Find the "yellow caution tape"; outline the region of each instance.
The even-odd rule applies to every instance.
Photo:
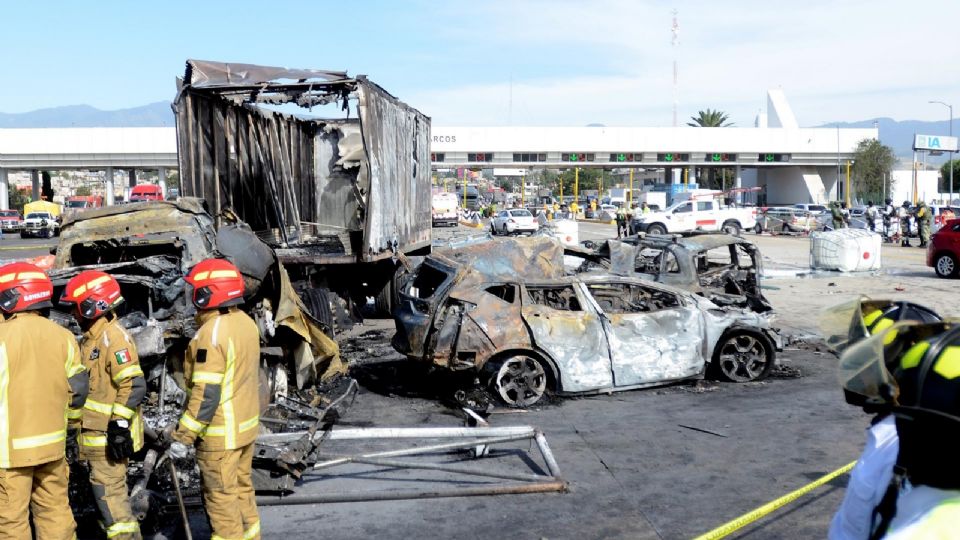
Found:
[[[714,540],[726,537],[737,530],[762,518],[839,476],[847,473],[855,466],[856,460],[792,492],[770,502],[724,524],[717,528],[695,538],[695,540]]]

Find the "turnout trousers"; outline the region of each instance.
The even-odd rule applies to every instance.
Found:
[[[128,460],[115,461],[108,459],[105,453],[106,433],[97,431],[83,430],[81,438],[81,459],[86,460],[90,468],[90,483],[101,518],[101,523],[108,539],[141,540],[141,535],[137,519],[133,516],[129,501],[128,490],[126,479]]]
[[[33,538],[29,523],[29,515],[32,511],[36,538],[46,540],[66,540],[75,539],[75,524],[68,500],[68,490],[69,474],[65,458],[33,466],[4,469],[0,467],[0,539],[8,540],[29,540]]]
[[[260,523],[251,476],[254,443],[237,449],[218,451],[197,451],[197,460],[202,476],[204,503],[213,531],[211,540],[260,540]]]

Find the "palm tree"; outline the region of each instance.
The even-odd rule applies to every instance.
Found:
[[[697,127],[728,127],[734,124],[727,122],[729,118],[727,114],[718,110],[712,110],[708,108],[705,110],[698,111],[698,116],[690,118],[694,121],[686,123],[688,126]]]

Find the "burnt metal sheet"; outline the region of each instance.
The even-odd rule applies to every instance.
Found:
[[[250,86],[259,85],[275,81],[285,80],[303,82],[314,80],[330,81],[348,78],[345,71],[334,71],[310,69],[292,69],[281,67],[262,66],[242,63],[225,63],[221,62],[190,59],[187,63],[185,82],[194,87],[201,88],[230,86]]]
[[[699,374],[703,369],[705,361],[702,355],[703,336],[699,310],[685,306],[647,313],[614,314],[607,317],[609,347],[616,386],[622,386],[686,378]]]
[[[541,349],[547,352],[556,364],[561,376],[561,387],[564,392],[579,392],[614,386],[609,354],[603,328],[599,315],[593,311],[562,311],[542,305],[525,305],[522,309],[523,320],[530,329],[534,343]]]
[[[430,122],[426,116],[399,101],[376,85],[359,76],[359,111],[367,157],[360,165],[361,185],[368,184],[368,191],[364,251],[365,258],[387,251],[395,251],[401,246],[426,246],[430,241],[432,224],[431,213]]]
[[[347,78],[345,73],[191,61],[174,104],[177,122],[182,194],[204,198],[214,216],[229,208],[273,247],[300,248],[294,255],[312,262],[369,262],[427,247],[430,242],[430,119],[384,91],[364,77]],[[348,117],[355,102],[359,118],[322,119],[281,113],[258,105],[299,105],[307,114],[311,106],[339,102]]]

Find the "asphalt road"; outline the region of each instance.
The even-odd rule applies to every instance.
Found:
[[[50,254],[50,249],[57,244],[59,238],[47,239],[29,238],[21,239],[18,233],[4,233],[0,239],[0,260],[23,259],[31,258]]]
[[[851,461],[858,455],[868,418],[845,404],[835,378],[835,360],[831,355],[808,350],[789,350],[781,357],[790,374],[799,370],[800,377],[775,377],[762,382],[742,384],[706,382],[580,398],[558,399],[546,406],[522,413],[494,414],[489,418],[494,426],[529,424],[542,428],[570,488],[569,493],[495,496],[261,508],[264,537],[385,538],[689,538],[715,527]],[[392,352],[386,342],[392,331],[389,323],[368,323],[344,350],[363,389],[343,421],[350,426],[462,426],[456,410],[448,405],[450,388]],[[788,508],[744,530],[741,538],[823,538],[830,519],[842,496],[845,481],[842,477]],[[408,488],[414,486],[450,487],[448,481],[424,483],[435,476],[424,473],[373,473],[377,467],[357,467],[346,477],[311,475],[296,492],[296,496],[352,490]],[[478,465],[496,468],[500,465],[483,461]]]
[[[780,357],[785,368],[780,375],[758,383],[737,384],[708,381],[589,397],[560,399],[532,411],[491,415],[493,426],[531,424],[543,429],[571,490],[567,493],[331,504],[263,508],[261,512],[265,539],[295,535],[339,539],[371,537],[396,538],[691,538],[793,490],[857,458],[869,418],[844,403],[836,378],[836,358],[806,346],[789,348]],[[341,341],[363,388],[343,424],[353,426],[457,426],[463,423],[449,396],[453,390],[446,381],[430,376],[393,352],[388,343],[393,331],[390,321],[369,321]],[[733,538],[824,538],[830,520],[843,495],[846,478],[842,476],[805,498],[741,531]],[[450,486],[450,480],[433,475],[356,466],[344,475],[310,475],[297,490],[298,497],[349,490]],[[783,260],[799,267],[808,250],[805,239],[757,237],[758,242],[778,255],[768,264],[777,268]],[[599,240],[616,235],[612,224],[580,223],[580,240]],[[827,287],[827,280],[783,278],[803,288]],[[463,228],[439,231],[439,236],[481,234],[486,231]],[[826,291],[815,297],[824,307],[838,300]],[[484,467],[500,468],[499,461],[482,460]],[[785,299],[778,308],[792,313]]]

